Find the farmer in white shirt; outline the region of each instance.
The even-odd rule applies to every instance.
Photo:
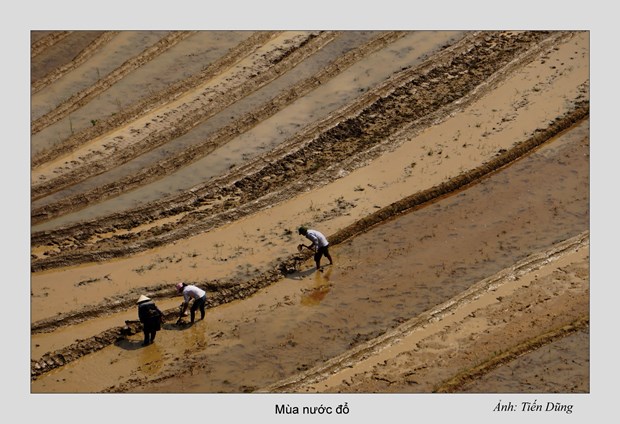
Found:
[[[193,285],[189,285],[185,283],[177,283],[176,286],[177,293],[183,294],[184,300],[183,304],[181,305],[180,318],[184,316],[188,305],[191,299],[194,299],[193,303],[190,309],[190,318],[192,324],[195,320],[195,313],[197,309],[200,309],[201,317],[201,321],[205,316],[206,295],[205,291]]]
[[[314,251],[314,258],[316,265],[317,270],[320,270],[320,262],[323,255],[330,261],[330,265],[334,263],[328,249],[329,242],[325,236],[320,232],[316,230],[306,228],[302,226],[298,228],[298,233],[304,236],[312,242],[311,244],[307,246],[302,244],[298,245],[298,250],[300,250],[304,247]]]

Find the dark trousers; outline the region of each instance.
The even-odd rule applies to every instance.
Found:
[[[152,317],[147,319],[143,324],[144,342],[144,346],[154,342],[156,334],[161,328],[161,318],[158,316]]]
[[[154,342],[157,330],[155,329],[145,327],[143,330],[144,336],[144,345],[147,345],[153,342]]]
[[[332,263],[332,259],[330,254],[329,251],[328,246],[322,246],[324,247],[319,247],[314,255],[314,259],[316,264],[317,269],[318,268],[320,267],[320,263],[322,256],[323,256],[327,257],[330,262],[331,263]]]
[[[204,319],[205,315],[206,295],[194,301],[192,307],[191,305],[190,314],[191,322],[195,322],[195,313],[197,309],[200,309],[201,316],[201,320]]]

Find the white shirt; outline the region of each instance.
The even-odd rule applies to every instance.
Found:
[[[190,298],[197,299],[199,299],[203,297],[206,293],[205,291],[193,285],[186,285],[183,290],[184,302],[187,303],[190,301]]]
[[[307,238],[312,241],[313,245],[316,251],[319,247],[323,247],[328,246],[328,242],[325,236],[320,232],[315,230],[311,229],[307,230],[306,238]]]

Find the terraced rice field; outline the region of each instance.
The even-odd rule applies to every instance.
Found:
[[[31,37],[31,393],[503,393],[589,393],[589,221],[590,217],[589,32],[578,31],[32,31]],[[208,308],[204,322],[176,324],[180,299],[173,287],[182,281],[207,290]],[[335,264],[316,271],[312,257],[296,251],[300,224],[325,233]],[[142,293],[154,299],[167,318],[154,344],[144,347],[135,303]]]

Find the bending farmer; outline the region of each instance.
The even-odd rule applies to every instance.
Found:
[[[194,285],[188,285],[185,283],[178,283],[176,286],[177,293],[183,294],[184,300],[183,304],[181,305],[180,318],[185,316],[188,304],[192,298],[194,300],[190,310],[190,318],[192,324],[195,320],[195,313],[197,309],[200,309],[201,317],[201,321],[205,316],[206,292]]]
[[[304,247],[315,251],[314,258],[317,270],[321,269],[320,268],[320,262],[323,255],[329,260],[330,265],[334,263],[328,249],[329,242],[324,235],[320,232],[316,230],[306,228],[302,226],[298,228],[298,233],[304,236],[312,242],[311,244],[307,246],[302,244],[298,245],[298,249],[300,250]]]
[[[146,346],[154,342],[156,334],[161,328],[161,323],[163,320],[163,314],[151,299],[144,295],[141,295],[137,301],[138,307],[138,314],[140,322],[143,324],[144,340],[142,346]]]

